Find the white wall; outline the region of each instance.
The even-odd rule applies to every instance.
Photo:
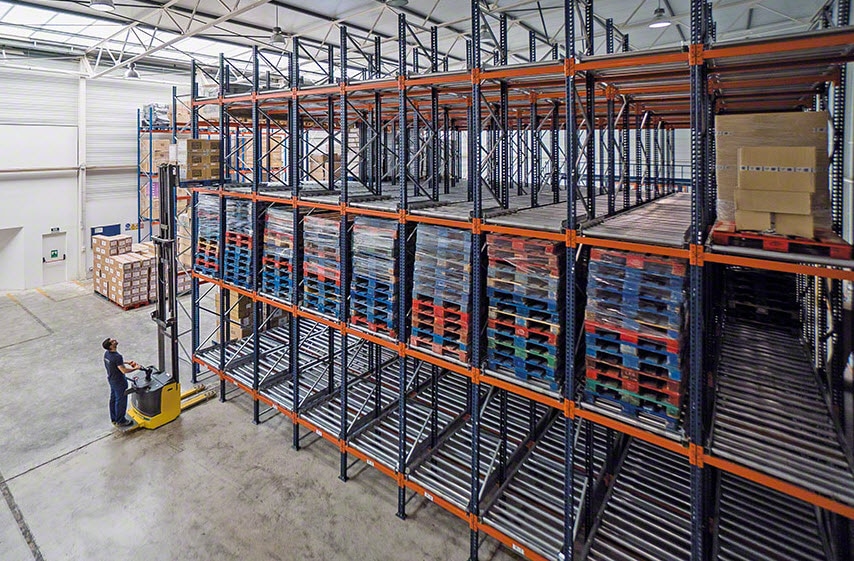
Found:
[[[119,79],[102,79],[90,81],[79,76],[77,64],[34,60],[34,68],[0,66],[0,88],[5,102],[0,105],[0,264],[0,289],[34,288],[42,285],[42,235],[57,229],[66,233],[68,252],[66,266],[68,279],[86,278],[92,265],[89,235],[91,227],[115,224],[137,224],[137,108],[148,102],[171,103],[171,85]],[[13,228],[21,228],[19,233],[4,242],[4,233]]]

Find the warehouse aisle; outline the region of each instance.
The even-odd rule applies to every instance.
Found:
[[[455,517],[419,498],[413,500],[406,523],[396,518],[396,489],[382,473],[359,465],[346,485],[337,479],[339,455],[331,446],[309,444],[299,453],[290,449],[290,428],[280,415],[258,426],[251,424],[251,402],[240,392],[227,405],[212,401],[184,414],[179,420],[156,431],[121,435],[108,424],[107,407],[108,389],[101,364],[100,342],[107,336],[115,337],[125,358],[143,363],[153,362],[156,346],[149,308],[125,312],[91,293],[91,286],[69,283],[50,289],[3,294],[2,323],[26,317],[39,327],[27,341],[0,344],[0,379],[4,382],[0,406],[0,469],[6,501],[0,505],[0,547],[5,561],[37,560],[18,528],[19,521],[27,525],[44,560],[183,559],[225,560],[234,559],[366,559],[464,559],[468,551],[469,532]],[[505,560],[513,557],[490,541],[483,546],[482,559]],[[21,517],[16,521],[8,504],[17,505]]]

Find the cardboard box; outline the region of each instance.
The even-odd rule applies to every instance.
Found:
[[[738,189],[736,193],[736,209],[741,210],[806,215],[810,215],[812,211],[812,193],[807,193],[772,191],[755,191]]]
[[[250,298],[236,293],[231,293],[228,302],[228,307],[232,307],[229,313],[229,318],[236,320],[251,317],[253,302]],[[216,293],[215,302],[216,310],[219,310],[220,300],[220,293]]]
[[[814,220],[813,216],[809,215],[775,214],[775,230],[778,234],[792,236],[807,238],[813,238],[815,229]]]
[[[170,139],[154,139],[150,140],[146,137],[140,138],[139,157],[140,159],[139,164],[142,172],[147,173],[157,173],[161,164],[169,163],[170,159]]]
[[[761,212],[745,210],[735,210],[735,221],[737,230],[762,231],[771,229],[772,225],[772,213],[768,212]]]
[[[723,115],[718,115],[715,120],[715,139],[717,190],[718,194],[717,209],[718,218],[723,221],[733,221],[735,208],[735,192],[738,185],[738,150],[745,147],[764,146],[803,146],[815,147],[818,161],[827,161],[828,139],[828,114],[824,112],[792,112],[790,113],[774,113]],[[824,207],[829,209],[829,194],[827,189],[819,188],[816,192],[816,210]],[[822,211],[817,217],[817,223],[826,220],[829,226],[829,212]]]
[[[93,254],[99,254],[105,256],[113,256],[131,251],[133,241],[131,235],[120,235],[111,236],[99,235],[92,236],[92,242]]]
[[[819,161],[816,147],[793,147],[772,146],[768,147],[746,147],[738,150],[739,163],[738,189],[815,193],[818,181],[823,179],[826,186],[828,161]]]

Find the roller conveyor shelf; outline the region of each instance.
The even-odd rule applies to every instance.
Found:
[[[239,377],[244,367],[248,367],[250,379],[249,385],[251,385],[251,373],[252,367],[251,360],[253,356],[253,344],[250,337],[243,339],[228,341],[225,346],[225,357],[224,368],[220,361],[220,345],[216,343],[196,352],[196,356],[218,369],[227,370],[231,376],[232,371],[238,371]],[[286,357],[289,335],[288,327],[280,326],[262,332],[259,341],[259,358],[269,358],[274,361],[278,358],[283,349]]]
[[[674,194],[658,199],[618,214],[584,230],[584,234],[592,237],[684,248],[687,238],[687,234],[691,221],[691,193],[674,193]]]
[[[365,348],[351,362],[349,371],[348,402],[348,427],[366,416],[374,413],[377,402],[381,409],[396,400],[398,395],[398,365],[396,360],[381,369],[380,383],[378,389],[376,373],[370,370],[367,360]],[[321,402],[311,409],[302,412],[303,417],[329,432],[334,434],[340,432],[341,424],[341,398],[340,391],[336,391],[326,400]]]
[[[854,476],[826,402],[810,363],[796,334],[773,326],[732,320],[725,325],[718,368],[714,424],[710,449],[713,454],[773,476],[848,505],[854,505]]]
[[[425,458],[412,468],[409,479],[463,509],[469,504],[471,481],[472,420],[468,419],[465,424],[461,425]],[[483,384],[483,388],[490,388],[481,407],[481,424],[480,441],[481,457],[479,477],[482,483],[497,466],[497,455],[500,443],[500,399],[495,389]],[[531,413],[528,400],[511,394],[507,394],[507,455],[511,455],[528,438]],[[536,423],[546,411],[542,406],[536,405]]]
[[[395,469],[398,463],[398,442],[400,422],[399,407],[393,407],[373,423],[351,438],[352,447],[381,462],[387,467]],[[466,405],[466,380],[460,376],[446,372],[440,375],[438,382],[438,400],[440,404],[436,414],[437,420],[437,429],[440,433],[463,413]],[[430,436],[429,424],[431,415],[432,388],[429,383],[420,392],[406,399],[407,422],[406,427],[407,452]]]
[[[549,232],[563,233],[567,217],[567,207],[565,199],[555,204],[545,204],[541,206],[530,208],[530,197],[522,197],[523,207],[519,210],[498,210],[491,216],[487,215],[485,223],[500,226],[522,228],[532,228]],[[580,199],[576,211],[576,220],[581,221],[586,220],[587,212]],[[607,208],[608,195],[604,194],[596,196],[596,208]],[[621,198],[621,191],[618,190],[617,199]]]
[[[718,527],[714,547],[714,560],[721,561],[825,561],[830,558],[826,553],[815,508],[811,505],[727,473],[722,472],[718,500]]]
[[[690,467],[687,458],[633,438],[629,446],[586,546],[582,559],[589,561],[689,561],[691,548],[691,518]]]
[[[529,547],[546,558],[557,561],[563,544],[564,510],[564,472],[566,432],[564,418],[556,416],[549,427],[504,486],[495,501],[487,507],[484,517],[486,523]],[[593,457],[595,474],[599,473],[604,465],[608,447],[606,431],[602,426],[581,423],[581,428],[576,432],[575,447],[582,446],[586,433],[592,426],[594,431]],[[573,490],[576,520],[586,491],[586,480],[583,463],[575,462]]]

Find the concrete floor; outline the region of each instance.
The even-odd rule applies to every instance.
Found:
[[[185,413],[176,422],[152,432],[120,433],[110,425],[107,408],[108,388],[101,360],[100,342],[109,335],[120,340],[119,350],[126,359],[148,364],[156,360],[156,342],[150,307],[126,312],[92,294],[90,283],[67,283],[42,289],[0,295],[0,490],[5,500],[0,506],[0,558],[4,561],[162,559],[200,560],[265,559],[288,560],[462,560],[468,558],[468,529],[465,523],[419,497],[410,502],[407,522],[395,517],[397,489],[389,478],[359,463],[348,483],[338,481],[338,452],[326,442],[313,442],[297,453],[290,448],[291,424],[279,415],[258,426],[251,424],[251,401],[239,392],[226,405],[213,400]],[[481,559],[501,561],[517,558],[488,539],[481,548]]]

